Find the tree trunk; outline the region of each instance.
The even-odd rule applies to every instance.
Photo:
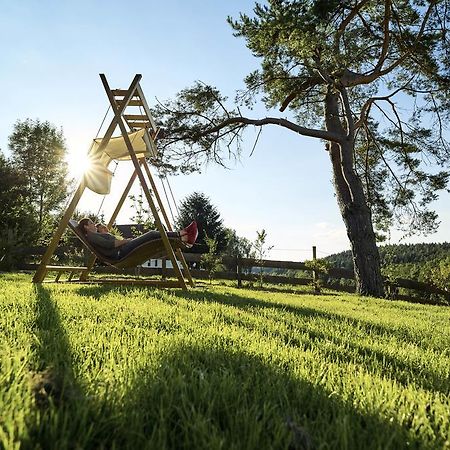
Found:
[[[349,145],[340,145],[333,143],[329,146],[333,169],[334,183],[341,214],[346,227],[348,237],[350,242],[353,259],[357,292],[362,295],[371,295],[377,297],[384,297],[384,289],[380,266],[380,259],[372,223],[370,209],[367,205],[361,181],[352,167],[344,172],[341,155],[352,150]]]
[[[335,190],[342,217],[346,227],[348,237],[350,241],[353,260],[357,292],[362,295],[371,295],[377,297],[384,297],[384,288],[380,265],[380,259],[373,228],[370,209],[367,204],[362,183],[354,168],[353,160],[354,140],[351,114],[344,115],[347,123],[347,130],[343,126],[341,120],[345,107],[339,108],[339,96],[332,86],[329,86],[325,103],[325,117],[328,130],[341,136],[340,143],[330,142],[328,148],[332,164]]]

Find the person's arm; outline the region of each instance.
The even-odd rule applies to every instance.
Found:
[[[122,240],[115,239],[114,242],[114,247],[116,248],[120,247],[125,244],[129,242],[132,239],[120,239]]]
[[[114,241],[114,248],[116,248],[120,247],[125,244],[129,242],[132,239],[117,239],[113,234],[109,233],[106,233],[102,235],[106,236],[105,237]]]

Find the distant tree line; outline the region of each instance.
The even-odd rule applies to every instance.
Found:
[[[450,289],[450,243],[438,243],[402,244],[381,246],[379,249],[382,263],[382,272],[384,276],[392,279],[399,278],[405,278],[432,284],[443,289]],[[352,259],[350,251],[346,251],[324,258],[332,267],[337,267],[351,270],[353,266]]]
[[[443,259],[450,255],[450,243],[430,243],[408,244],[393,244],[378,247],[382,259],[383,265],[394,264],[417,263],[427,262],[434,259]],[[324,258],[334,267],[344,268],[352,271],[353,265],[351,259],[351,251],[344,251]]]

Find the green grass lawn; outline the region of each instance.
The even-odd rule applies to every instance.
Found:
[[[78,449],[121,448],[140,449],[402,449],[450,449],[450,311],[448,307],[429,306],[330,294],[321,296],[249,290],[223,286],[199,287],[188,292],[126,287],[52,284],[33,286],[29,276],[3,274],[0,278],[0,448]]]

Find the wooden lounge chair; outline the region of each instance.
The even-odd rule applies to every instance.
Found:
[[[128,268],[135,267],[150,259],[155,259],[166,255],[166,250],[162,239],[155,239],[145,243],[135,248],[122,258],[118,260],[106,257],[87,240],[85,235],[77,228],[78,222],[74,220],[69,220],[69,226],[70,228],[88,250],[96,256],[96,258],[108,265],[118,268]],[[181,248],[185,248],[185,247],[179,238],[168,238],[173,249]]]

